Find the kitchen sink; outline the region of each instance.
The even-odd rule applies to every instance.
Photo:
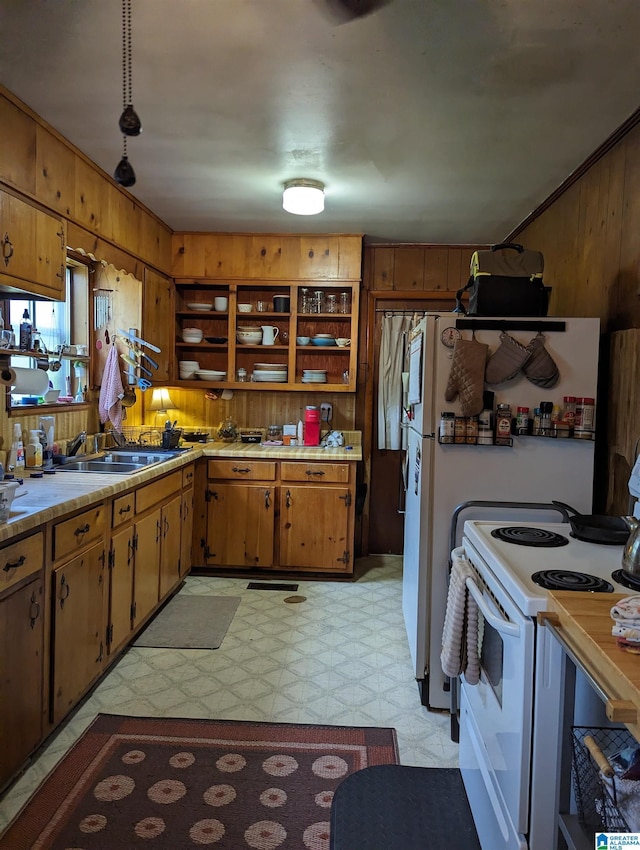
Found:
[[[57,467],[58,471],[69,472],[84,472],[114,474],[129,474],[156,464],[167,461],[181,454],[183,450],[167,451],[155,451],[145,448],[140,450],[132,449],[124,450],[120,449],[93,455],[67,459],[64,463]]]

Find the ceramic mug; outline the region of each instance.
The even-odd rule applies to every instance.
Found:
[[[351,343],[351,339],[345,338],[337,338],[336,340],[336,344],[340,347],[346,347],[350,345]]]
[[[262,330],[262,345],[274,345],[279,333],[279,329],[274,326],[261,326]]]
[[[228,307],[228,298],[223,296],[218,296],[214,298],[214,307],[215,311],[222,312],[226,311]]]

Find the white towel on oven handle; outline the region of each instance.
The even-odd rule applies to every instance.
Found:
[[[444,674],[450,677],[456,677],[463,673],[468,684],[474,685],[479,682],[480,668],[479,650],[480,643],[478,606],[467,589],[467,582],[475,582],[475,574],[464,554],[464,548],[460,547],[452,551],[452,562],[442,640],[441,664]]]

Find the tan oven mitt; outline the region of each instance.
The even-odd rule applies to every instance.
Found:
[[[537,386],[546,389],[554,387],[558,383],[560,376],[559,371],[555,362],[545,348],[545,339],[543,334],[539,332],[527,345],[527,349],[530,353],[530,357],[527,361],[523,369],[524,373],[528,380]]]
[[[485,378],[486,382],[491,385],[500,384],[515,378],[531,357],[530,349],[524,346],[504,331],[500,336],[500,344],[496,351],[490,357],[486,367]]]
[[[473,339],[469,340],[459,339],[455,342],[452,362],[447,386],[445,392],[445,400],[451,403],[459,394],[462,415],[471,416],[479,414],[483,408],[484,374],[488,350],[488,346]]]

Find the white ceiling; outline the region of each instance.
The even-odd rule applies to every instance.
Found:
[[[133,103],[143,123],[143,134],[128,141],[129,158],[138,178],[131,192],[175,230],[282,232],[362,232],[374,240],[466,243],[500,241],[640,105],[640,3],[636,0],[392,0],[380,10],[354,21],[340,22],[326,11],[325,0],[133,0]],[[123,152],[118,120],[122,107],[121,0],[0,0],[0,81],[111,175]],[[326,212],[314,217],[292,216],[281,209],[282,183],[296,176],[317,179],[326,183]]]

